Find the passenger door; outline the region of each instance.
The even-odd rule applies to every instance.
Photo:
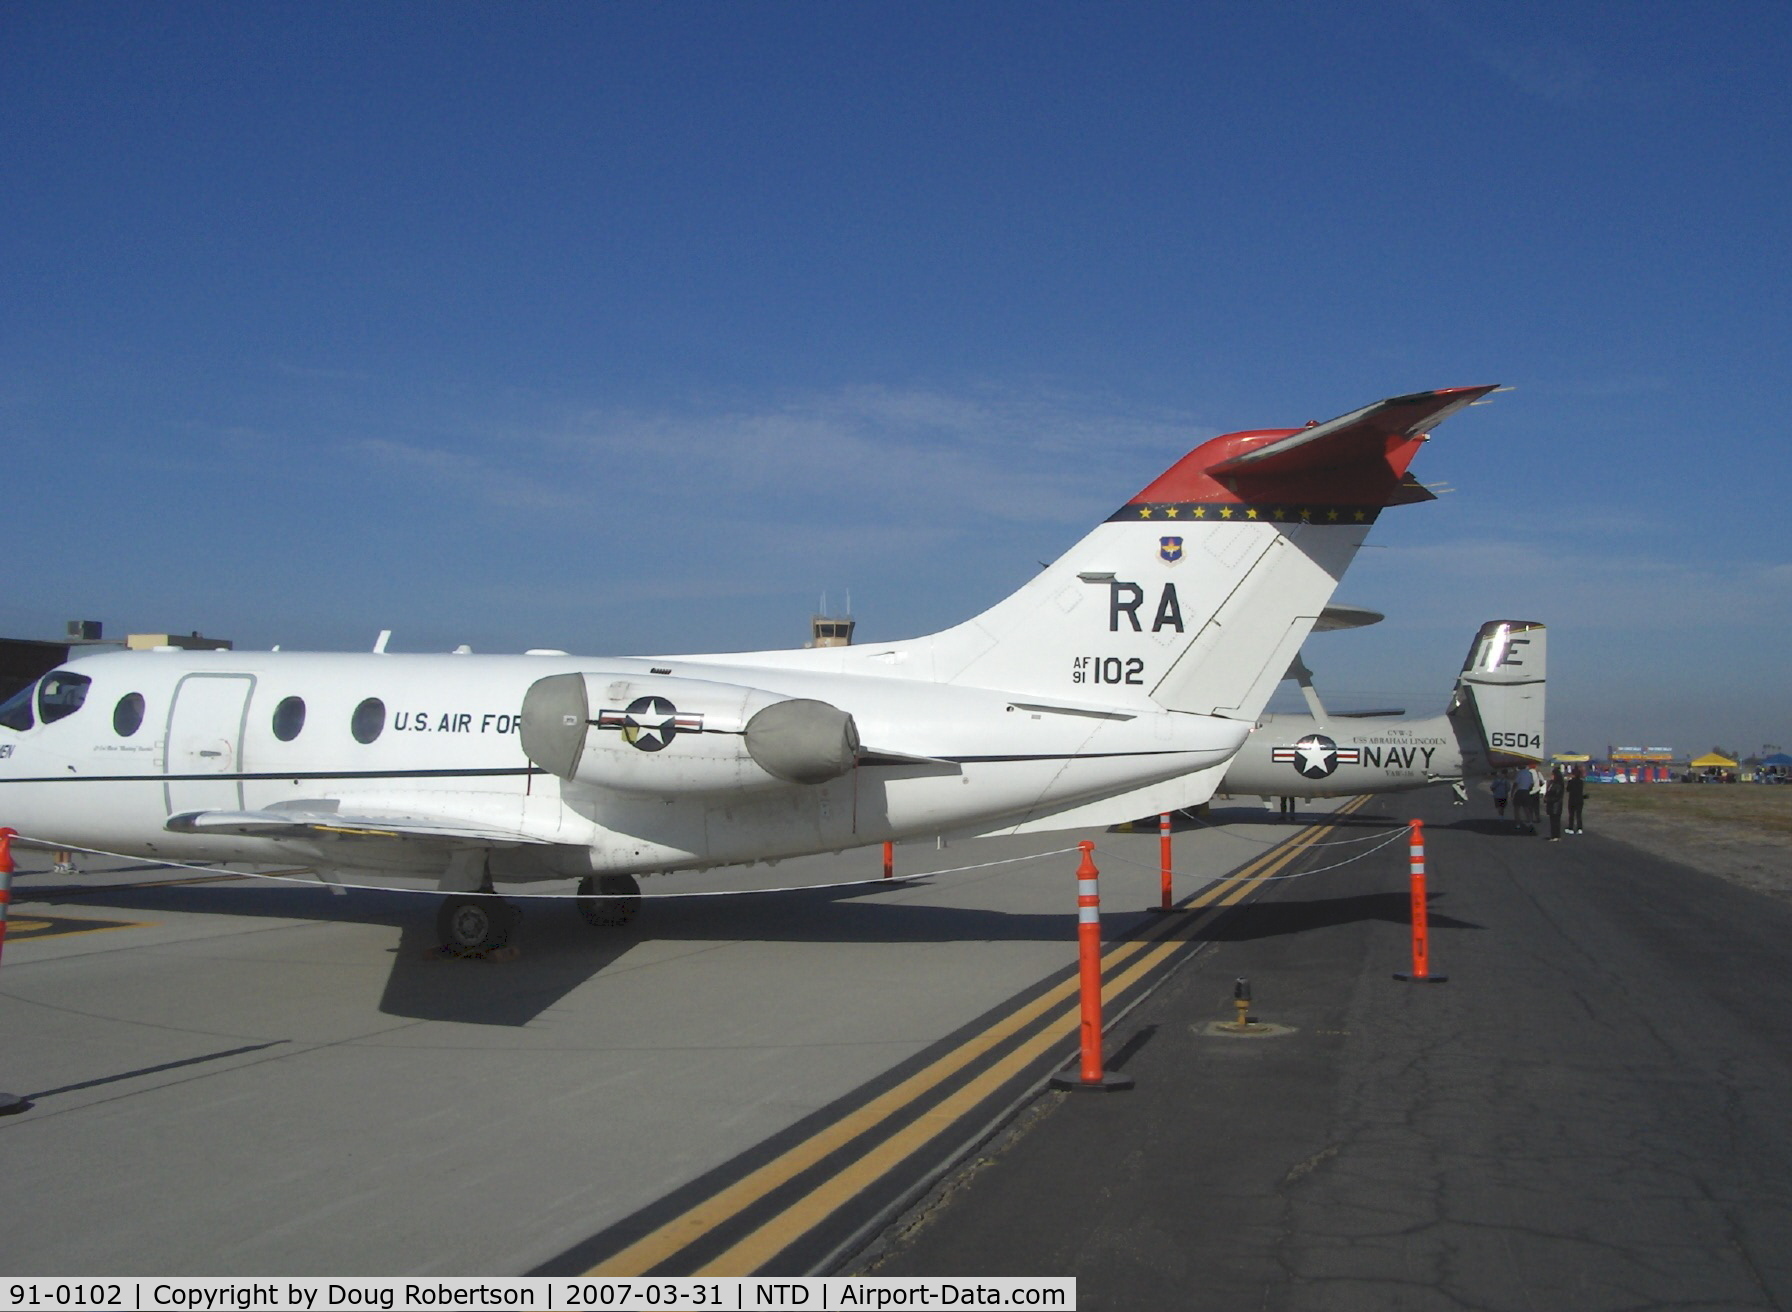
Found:
[[[175,691],[164,748],[165,799],[169,815],[202,810],[240,810],[242,806],[240,755],[247,705],[256,680],[247,674],[189,674],[182,678]]]

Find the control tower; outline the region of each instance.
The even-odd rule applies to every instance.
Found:
[[[839,647],[851,645],[856,621],[850,615],[850,596],[848,600],[847,613],[843,615],[829,615],[827,601],[824,594],[820,610],[811,618],[811,638],[805,645],[810,648]]]

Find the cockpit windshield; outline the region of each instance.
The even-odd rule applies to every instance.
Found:
[[[0,704],[0,725],[21,732],[31,729],[35,722],[32,709],[36,684],[30,684],[15,693]]]
[[[84,703],[91,680],[88,676],[67,671],[53,671],[42,679],[38,686],[38,714],[46,725],[75,713]]]

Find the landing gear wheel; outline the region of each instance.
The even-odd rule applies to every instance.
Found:
[[[585,920],[592,926],[602,928],[617,928],[627,925],[635,916],[640,906],[640,890],[637,881],[629,875],[609,875],[601,877],[585,877],[578,885],[578,909]]]
[[[508,941],[516,921],[516,910],[496,895],[453,895],[444,901],[438,916],[438,932],[446,949],[460,953],[488,952],[504,946]]]

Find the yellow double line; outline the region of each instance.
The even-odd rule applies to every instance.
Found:
[[[960,1072],[1057,1008],[1060,1014],[949,1095],[809,1189],[747,1235],[690,1275],[741,1275],[756,1272],[842,1206],[949,1131],[971,1110],[1055,1047],[1063,1046],[1075,1033],[1079,1017],[1078,980],[1074,974],[908,1078],[590,1269],[591,1276],[639,1275],[653,1271],[849,1143],[917,1103]],[[1191,939],[1212,916],[1167,919],[1156,933],[1116,945],[1103,956],[1103,1004],[1130,990]],[[1277,874],[1334,827],[1329,824],[1305,830],[1184,903],[1188,910],[1229,907],[1243,900],[1263,881]],[[1345,815],[1368,799],[1359,796],[1335,813]]]

